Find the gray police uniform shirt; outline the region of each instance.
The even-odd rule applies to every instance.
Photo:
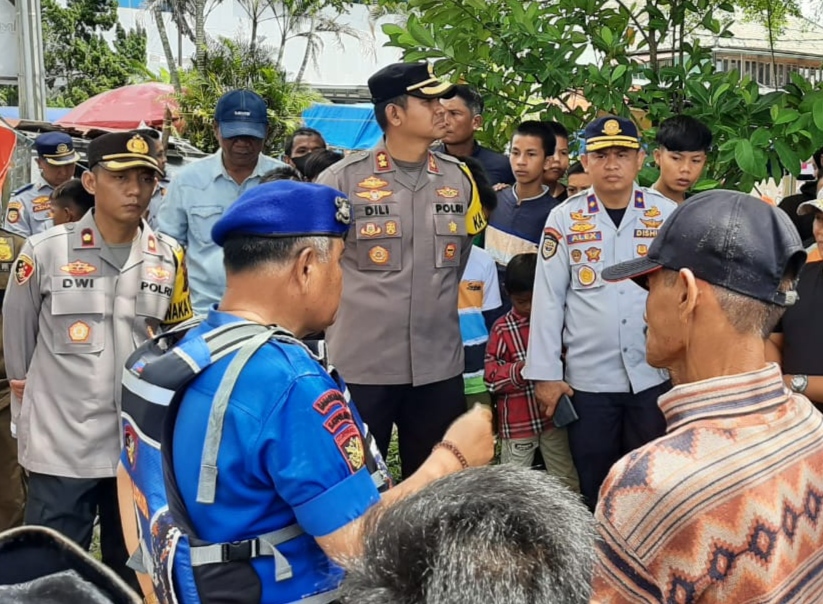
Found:
[[[0,228],[0,297],[5,295],[15,258],[22,248],[25,242],[25,238]],[[0,337],[0,410],[4,409],[9,406],[11,397],[9,382],[6,374],[4,352],[2,345],[2,337]],[[0,333],[2,333],[2,320],[0,317]]]
[[[9,353],[6,362],[9,379],[27,379],[23,401],[12,399],[12,417],[17,425],[19,463],[29,471],[72,478],[114,477],[121,449],[120,392],[122,370],[127,357],[150,336],[150,331],[163,320],[169,306],[176,275],[174,253],[179,247],[173,239],[155,234],[145,222],[122,269],[98,232],[91,210],[78,222],[59,226],[29,239],[16,260],[3,306],[4,347]]]
[[[668,377],[666,372],[653,368],[646,363],[644,314],[647,292],[630,280],[616,283],[604,282],[602,272],[606,266],[645,255],[660,227],[676,207],[675,203],[653,191],[645,191],[636,186],[620,226],[616,226],[592,189],[570,198],[552,211],[547,220],[540,244],[533,300],[530,336],[523,376],[529,380],[552,381],[564,379],[564,368],[560,351],[565,347],[565,380],[574,389],[589,392],[640,392],[661,383]]]
[[[464,363],[457,304],[459,281],[471,250],[471,238],[467,237],[466,216],[473,191],[471,182],[462,171],[458,159],[431,152],[417,182],[396,166],[383,146],[373,150],[355,153],[327,169],[316,182],[337,188],[349,196],[354,211],[354,222],[346,237],[346,247],[343,258],[343,294],[335,323],[326,330],[330,358],[348,383],[380,385],[403,384],[425,385],[462,375]]]
[[[13,192],[6,210],[3,228],[22,237],[26,237],[43,232],[53,226],[52,215],[49,197],[54,189],[40,177],[35,181]]]

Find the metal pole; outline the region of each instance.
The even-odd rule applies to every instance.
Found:
[[[44,121],[46,101],[40,0],[17,0],[16,6],[17,10],[20,72],[18,78],[18,84],[20,96],[20,118],[29,120]]]

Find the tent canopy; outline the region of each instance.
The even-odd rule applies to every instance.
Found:
[[[346,105],[324,104],[314,104],[303,112],[302,117],[306,126],[320,131],[329,146],[349,150],[371,149],[382,138],[382,132],[374,117],[373,104],[354,104]]]

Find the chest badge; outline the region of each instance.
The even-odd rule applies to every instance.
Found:
[[[386,234],[391,236],[397,234],[398,226],[395,221],[387,221],[385,224],[385,230]]]
[[[371,190],[381,188],[387,186],[389,183],[386,181],[372,175],[357,184],[357,186],[363,188]]]
[[[382,230],[379,226],[372,222],[368,222],[360,228],[360,233],[362,236],[370,238],[378,236],[382,234]]]
[[[82,343],[88,341],[91,331],[90,325],[82,321],[77,321],[70,325],[68,332],[70,341],[74,343]]]
[[[593,284],[596,280],[596,273],[590,266],[584,266],[579,269],[578,274],[578,278],[581,285],[585,286],[589,286]]]
[[[371,190],[367,191],[361,191],[354,193],[358,198],[365,199],[372,202],[378,202],[387,197],[392,195],[394,193],[392,191],[382,190]]]
[[[389,251],[385,248],[381,246],[374,246],[369,250],[368,254],[371,261],[379,265],[383,265],[387,263],[390,259],[390,255]]]
[[[73,276],[84,276],[96,272],[97,268],[85,262],[75,260],[75,261],[60,267],[60,270]]]
[[[440,197],[448,199],[452,199],[458,197],[460,193],[457,189],[450,187],[445,187],[436,189],[436,194]]]

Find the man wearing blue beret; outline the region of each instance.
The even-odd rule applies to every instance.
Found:
[[[42,232],[54,225],[51,218],[50,194],[55,188],[73,177],[79,156],[75,151],[71,136],[62,132],[48,132],[38,136],[35,140],[35,148],[38,154],[36,162],[40,170],[40,176],[30,183],[12,192],[12,196],[6,210],[4,224],[5,229],[21,236],[26,237]]]
[[[124,414],[130,410],[132,397],[152,391],[154,378],[168,384],[176,371],[156,371],[167,357],[192,359],[176,368],[184,373],[199,365],[195,377],[174,389],[179,403],[165,419],[174,432],[161,445],[174,478],[165,486],[172,517],[188,519],[181,529],[190,539],[199,539],[191,553],[192,572],[187,575],[178,560],[174,587],[182,603],[185,585],[195,585],[199,601],[216,601],[319,604],[335,601],[343,571],[335,564],[360,551],[362,518],[370,508],[399,499],[435,479],[466,467],[488,463],[494,453],[489,412],[478,407],[454,422],[419,471],[390,492],[385,466],[340,377],[299,339],[324,330],[334,321],[343,286],[341,259],[352,216],[349,200],[340,192],[327,186],[278,180],[247,191],[225,213],[212,230],[213,241],[223,249],[227,288],[220,304],[212,307],[202,324],[189,331],[172,352],[150,361],[137,360],[124,377]],[[149,485],[138,485],[145,425],[134,428],[136,456],[122,458],[123,465],[135,466],[135,489],[147,494]],[[155,505],[149,495],[147,518],[155,518]],[[227,339],[233,329],[249,330],[233,340]],[[153,524],[143,535],[159,533]],[[163,482],[163,475],[155,470],[155,481]],[[223,349],[233,351],[216,360]],[[140,412],[132,416],[140,424]]]

